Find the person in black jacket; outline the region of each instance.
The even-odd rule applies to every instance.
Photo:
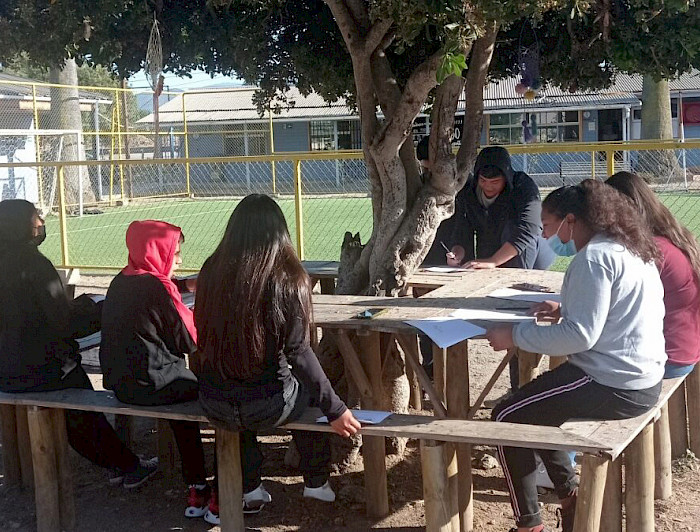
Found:
[[[483,149],[477,157],[473,175],[467,182],[456,198],[456,212],[450,240],[451,253],[447,255],[447,264],[451,266],[463,266],[480,269],[504,267],[546,270],[554,260],[554,253],[542,236],[541,213],[541,200],[538,187],[529,175],[523,172],[513,170],[509,153],[502,146],[490,146]],[[517,391],[519,383],[518,359],[513,357],[509,365],[511,391]]]
[[[86,295],[69,302],[57,271],[51,263],[38,249],[46,235],[44,223],[33,205],[25,200],[5,200],[0,203],[0,333],[0,389],[4,392],[36,392],[76,388],[93,389],[90,380],[81,365],[81,359],[75,339],[98,331],[100,323],[100,308]],[[69,443],[78,453],[101,467],[122,470],[125,475],[124,486],[130,488],[142,485],[157,469],[157,461],[141,460],[123,444],[102,413],[66,410],[65,418]]]
[[[269,196],[254,194],[243,199],[232,213],[221,242],[202,267],[199,277],[195,317],[198,333],[198,347],[203,361],[200,377],[200,401],[211,422],[226,429],[240,432],[241,441],[248,444],[243,461],[243,492],[253,490],[271,499],[262,486],[260,472],[262,457],[255,440],[256,431],[276,427],[297,419],[310,404],[318,406],[327,417],[334,431],[342,436],[350,436],[360,428],[359,423],[334,391],[309,343],[309,329],[311,321],[311,282],[292,245],[284,216],[278,205]],[[304,477],[304,496],[328,502],[336,500],[328,481],[330,470],[329,434],[314,432],[291,431],[301,458],[300,466]]]
[[[180,228],[162,221],[147,220],[132,222],[126,232],[128,264],[111,282],[104,304],[100,359],[105,387],[114,391],[120,402],[141,405],[161,405],[198,400],[198,379],[187,366],[186,355],[195,353],[197,337],[192,312],[183,302],[180,289],[187,290],[186,281],[181,281],[179,287],[172,278],[175,270],[181,263],[180,247],[184,239]],[[170,425],[180,452],[183,477],[189,489],[185,517],[201,517],[206,514],[211,491],[206,479],[205,460],[198,422],[171,420]]]

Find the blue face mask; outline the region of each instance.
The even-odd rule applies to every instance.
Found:
[[[559,231],[565,220],[563,220],[556,232],[552,236],[547,239],[548,244],[555,254],[559,256],[572,256],[578,253],[572,235],[567,243],[562,242],[558,234]]]

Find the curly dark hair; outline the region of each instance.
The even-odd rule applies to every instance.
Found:
[[[601,181],[586,179],[577,185],[559,188],[548,195],[542,203],[542,208],[562,219],[568,214],[572,214],[595,233],[604,235],[618,242],[646,262],[656,261],[661,258],[651,231],[646,222],[639,214],[629,199],[617,190]]]

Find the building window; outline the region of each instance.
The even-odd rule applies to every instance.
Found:
[[[254,123],[250,124],[234,124],[229,126],[223,136],[224,150],[224,156],[251,156],[268,154],[270,146],[269,139],[269,126],[263,123]]]
[[[489,144],[517,144],[523,142],[523,121],[527,122],[534,137],[534,142],[542,143],[579,141],[579,111],[546,111],[548,112],[494,114],[490,115],[489,138]]]
[[[312,151],[356,149],[361,149],[361,130],[359,120],[345,120],[337,121],[326,120],[322,121],[314,121],[310,122],[310,146]]]

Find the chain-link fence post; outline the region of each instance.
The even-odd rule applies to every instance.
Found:
[[[270,148],[270,155],[274,154],[274,136],[272,116],[271,109],[268,108],[269,118],[269,126]],[[272,188],[272,194],[276,195],[277,191],[276,180],[276,168],[275,161],[271,159],[271,166]]]
[[[596,179],[596,152],[594,151],[592,152],[591,153],[591,179]]]
[[[189,135],[187,119],[186,105],[185,100],[186,94],[183,92],[182,97],[183,128],[184,134],[184,153],[186,160],[185,166],[186,178],[186,189],[187,197],[191,196],[190,166],[189,159]]]
[[[607,171],[608,176],[612,176],[615,172],[615,166],[614,157],[615,153],[613,149],[609,149],[605,151],[606,155]]]
[[[62,266],[68,267],[70,262],[69,259],[68,240],[66,215],[65,186],[64,165],[60,164],[57,169],[58,181],[58,209],[59,225],[61,248],[61,254]]]
[[[296,232],[297,250],[300,260],[304,260],[303,235],[303,224],[302,201],[301,160],[296,159],[293,161],[294,169],[294,173],[295,193],[294,191],[295,207]]]
[[[39,117],[37,102],[36,84],[32,84],[32,103],[34,124],[34,128],[37,133],[40,130]],[[40,165],[37,170],[38,176],[39,205],[44,205],[43,192],[43,169]],[[39,133],[35,134],[35,142],[36,162],[41,163],[41,141]]]

